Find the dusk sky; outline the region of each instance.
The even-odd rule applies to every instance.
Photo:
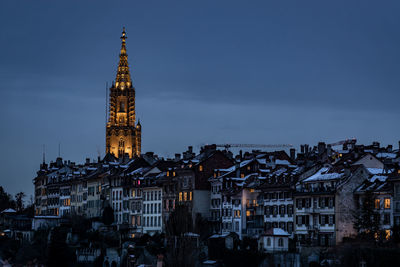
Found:
[[[126,27],[129,62],[136,92],[136,111],[142,125],[142,152],[151,151],[166,157],[182,152],[190,145],[197,149],[204,144],[218,143],[293,144],[296,148],[303,143],[314,145],[319,141],[332,142],[354,137],[361,143],[380,141],[382,145],[393,144],[396,149],[400,133],[400,1],[287,1],[171,1],[0,1],[0,62],[1,130],[0,135],[2,151],[0,184],[11,194],[24,190],[28,195],[34,194],[32,181],[42,160],[42,145],[46,147],[46,161],[55,160],[60,142],[62,158],[83,163],[86,157],[97,159],[98,154],[105,155],[105,86],[115,79],[122,27]]]

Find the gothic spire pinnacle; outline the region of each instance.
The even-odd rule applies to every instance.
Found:
[[[123,29],[121,37],[120,37],[122,41],[119,59],[119,63],[117,73],[116,79],[115,86],[123,90],[126,88],[130,88],[132,84],[129,69],[128,61],[128,57],[126,51],[126,40],[127,38],[125,28],[124,26]]]

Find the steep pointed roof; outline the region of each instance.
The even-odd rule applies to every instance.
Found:
[[[129,69],[128,60],[128,56],[126,52],[126,41],[127,37],[126,35],[125,28],[123,28],[123,30],[121,38],[122,42],[121,47],[118,67],[115,84],[115,87],[123,90],[125,88],[130,88],[132,87],[132,83]]]

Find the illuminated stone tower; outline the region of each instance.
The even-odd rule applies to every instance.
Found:
[[[106,152],[113,154],[117,157],[121,157],[125,154],[128,154],[130,158],[140,155],[141,151],[141,126],[139,121],[136,125],[135,108],[135,89],[132,84],[131,76],[129,71],[128,58],[126,51],[126,33],[124,28],[121,36],[122,44],[120,52],[118,68],[115,83],[113,83],[110,89],[109,102],[109,116],[106,128]]]

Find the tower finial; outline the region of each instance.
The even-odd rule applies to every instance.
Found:
[[[126,34],[125,27],[123,27],[122,35],[121,38],[123,43],[125,43],[127,36],[126,38]]]
[[[125,27],[123,27],[123,29],[121,37],[120,37],[122,41],[119,59],[119,63],[117,72],[117,76],[115,82],[115,86],[120,89],[124,90],[124,88],[130,88],[132,85],[131,79],[129,71],[128,59],[126,49],[126,43],[127,35],[126,37]]]

